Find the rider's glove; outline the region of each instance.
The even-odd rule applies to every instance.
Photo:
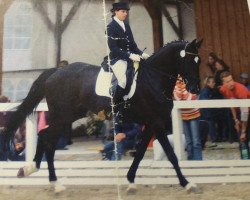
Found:
[[[148,54],[144,53],[142,53],[141,57],[145,60],[149,58],[150,56]]]
[[[137,62],[139,62],[141,58],[140,59],[140,55],[131,53],[129,57],[132,61]]]

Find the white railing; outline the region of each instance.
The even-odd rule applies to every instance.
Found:
[[[32,161],[34,157],[36,149],[37,135],[37,111],[48,111],[48,108],[46,103],[40,103],[33,114],[26,118],[26,146],[25,151],[26,157],[26,161]],[[11,111],[15,111],[15,108],[21,104],[19,103],[0,103],[0,112]]]
[[[250,99],[242,100],[238,100],[203,100],[181,101],[174,101],[174,107],[172,111],[174,142],[174,146],[175,152],[179,160],[185,160],[184,155],[184,148],[182,145],[182,141],[181,134],[183,131],[182,124],[182,120],[180,114],[180,108],[217,108],[240,107],[250,107]],[[36,148],[37,134],[37,111],[48,111],[47,103],[40,103],[36,109],[33,115],[30,115],[26,120],[26,161],[32,161],[35,153]],[[20,103],[0,103],[0,112],[13,111]]]
[[[184,155],[184,149],[182,141],[181,134],[183,131],[182,121],[180,113],[180,109],[185,108],[220,108],[241,107],[250,107],[250,99],[246,99],[242,100],[238,99],[227,99],[223,100],[202,100],[182,101],[174,101],[174,107],[172,111],[173,130],[174,138],[174,149],[177,156],[179,160],[185,160]]]

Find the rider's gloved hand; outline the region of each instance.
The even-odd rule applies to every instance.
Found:
[[[146,53],[142,53],[141,57],[145,60],[149,58],[150,56]]]
[[[129,57],[132,61],[137,62],[139,62],[141,58],[140,55],[131,53]]]

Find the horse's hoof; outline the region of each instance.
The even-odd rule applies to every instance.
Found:
[[[126,189],[127,194],[134,194],[138,191],[137,190],[136,184],[132,183],[131,182],[128,186],[127,191]]]
[[[188,194],[189,193],[196,193],[198,191],[198,187],[197,186],[195,183],[190,183],[192,182],[188,183],[185,187],[185,188]]]
[[[18,179],[19,178],[22,178],[28,176],[33,173],[38,171],[38,168],[36,168],[36,164],[35,163],[31,163],[30,165],[22,167],[23,168],[20,168],[17,174]]]
[[[66,188],[66,187],[62,185],[62,184],[57,181],[53,182],[55,181],[51,182],[52,187],[54,187],[54,191],[55,193],[59,193],[67,189]]]

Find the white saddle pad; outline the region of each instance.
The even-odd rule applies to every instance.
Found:
[[[109,90],[111,86],[112,77],[113,73],[109,72],[105,72],[101,67],[101,69],[97,77],[95,90],[97,95],[101,96],[105,96],[110,98],[112,97],[109,92]],[[136,82],[138,73],[136,73],[134,77],[134,79],[132,83],[131,88],[128,94],[124,96],[124,100],[128,100],[129,99],[134,95],[136,87]]]
[[[110,72],[105,72],[102,67],[97,77],[95,90],[97,95],[102,96],[110,97],[111,99],[111,96],[109,92],[109,89],[111,85],[112,77],[112,73]]]

